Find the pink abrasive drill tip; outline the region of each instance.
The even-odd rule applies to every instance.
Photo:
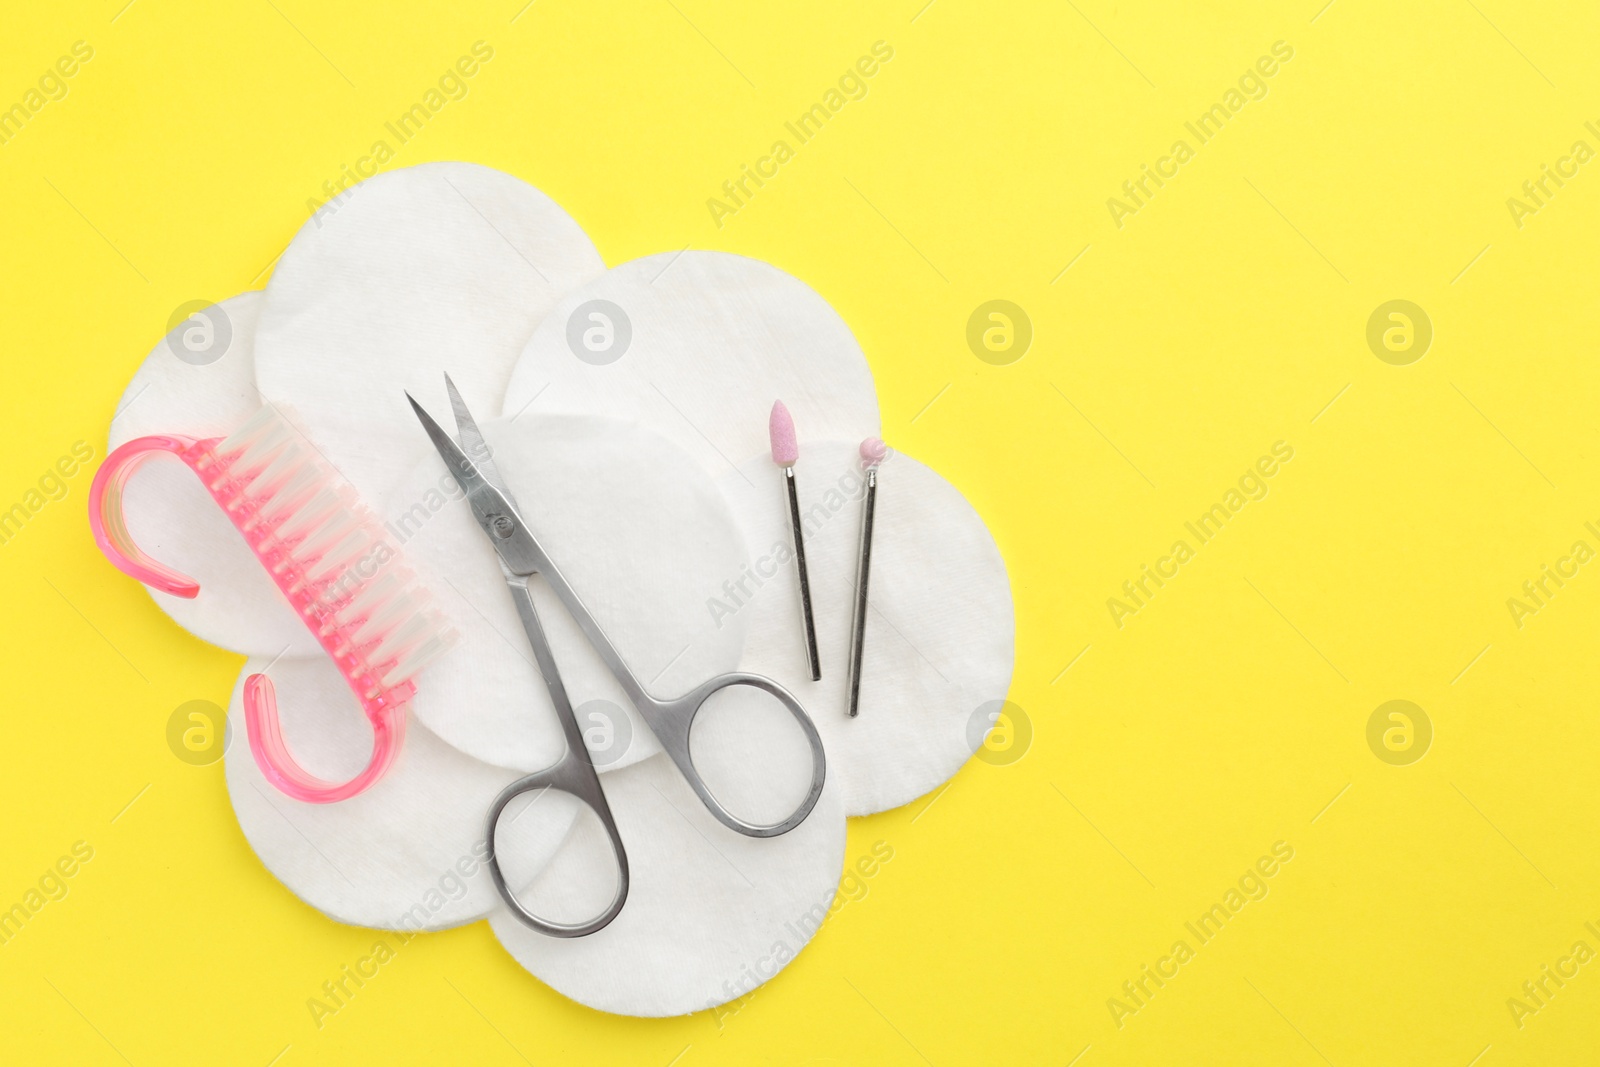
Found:
[[[769,420],[769,433],[773,460],[778,465],[785,468],[793,467],[798,458],[798,448],[796,432],[793,420],[786,406],[779,400],[774,403]]]

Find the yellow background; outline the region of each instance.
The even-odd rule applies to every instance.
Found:
[[[195,769],[167,750],[166,719],[185,700],[226,701],[241,661],[183,633],[95,553],[84,515],[87,472],[0,551],[5,627],[0,904],[9,905],[79,839],[96,855],[0,954],[0,1047],[7,1062],[291,1064],[321,1062],[869,1063],[1540,1064],[1592,1062],[1600,1027],[1600,963],[1591,962],[1519,1029],[1505,1002],[1599,923],[1599,564],[1591,563],[1518,629],[1505,603],[1600,520],[1594,344],[1600,162],[1590,163],[1519,230],[1505,202],[1600,119],[1593,6],[1496,0],[1237,4],[713,2],[361,3],[108,1],[10,5],[0,40],[0,103],[10,104],[79,39],[96,55],[0,153],[2,395],[0,508],[15,502],[79,438],[100,453],[120,390],[181,303],[259,287],[315,196],[478,39],[496,56],[389,166],[459,158],[499,167],[546,190],[581,223],[609,263],[684,246],[742,252],[788,269],[829,299],[860,338],[878,380],[886,438],[955,481],[988,522],[1009,564],[1018,615],[1014,699],[1034,729],[1021,760],[970,764],[938,798],[850,824],[850,859],[887,840],[896,857],[787,970],[730,1016],[635,1021],[578,1008],[517,968],[481,924],[415,940],[320,1031],[304,1002],[374,941],[305,907],[258,865],[232,819],[219,764]],[[1119,630],[1105,604],[1278,439],[1296,450],[1269,488]],[[895,58],[748,206],[715,227],[704,203],[880,39]],[[1281,39],[1295,57],[1147,206],[1116,228],[1105,203]],[[1280,839],[1295,859],[1121,1029],[1106,1004]],[[1409,767],[1381,763],[1365,741],[1368,715],[1390,698],[1416,701],[1434,724],[1432,750]],[[980,362],[964,341],[969,314],[991,298],[1017,302],[1033,321],[1033,347],[1009,367]],[[1395,297],[1425,308],[1436,337],[1419,363],[1391,367],[1366,347],[1367,316]]]

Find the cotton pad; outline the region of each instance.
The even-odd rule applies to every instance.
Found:
[[[261,404],[254,382],[254,337],[264,298],[260,292],[244,292],[196,312],[175,327],[144,359],[118,404],[109,433],[111,448],[137,437],[155,434],[185,433],[197,436],[226,436],[257,412]]]
[[[447,408],[440,370],[448,368],[468,405],[485,417],[498,414],[511,367],[539,319],[565,294],[604,269],[588,237],[562,209],[534,187],[493,169],[462,163],[434,163],[388,172],[367,180],[304,225],[286,250],[268,285],[256,345],[257,382],[266,398],[289,402],[315,444],[366,500],[386,499],[405,470],[431,450],[402,394],[406,389],[432,410]]]
[[[804,823],[783,836],[765,839],[746,838],[720,825],[706,811],[664,753],[638,764],[606,775],[602,781],[630,862],[631,890],[625,906],[612,924],[586,938],[560,939],[533,932],[501,906],[489,918],[501,945],[525,968],[564,995],[599,1010],[638,1016],[668,1016],[703,1010],[739,997],[792,961],[826,917],[841,877],[846,827],[835,789],[828,788]],[[585,819],[521,898],[553,906],[608,897],[614,869],[605,844],[587,839],[599,833],[595,820]]]
[[[707,598],[747,565],[742,532],[711,478],[686,452],[638,425],[592,415],[537,415],[530,413],[482,424],[496,466],[506,480],[527,523],[649,693],[670,698],[737,666],[745,622],[719,619],[706,609]],[[389,529],[460,634],[457,649],[429,669],[412,706],[420,720],[468,756],[528,772],[552,765],[566,749],[555,714],[492,547],[443,462],[435,454],[414,466],[382,509]],[[595,762],[603,770],[629,765],[660,750],[657,742],[569,614],[541,579],[534,580],[535,603]]]
[[[151,597],[175,622],[200,638],[237,652],[269,656],[320,654],[318,646],[257,561],[239,533],[189,469],[176,459],[158,458],[145,463],[130,480],[123,496],[125,521],[136,543],[154,558],[197,580],[200,593],[192,600],[149,589]],[[232,297],[180,323],[142,362],[119,403],[109,431],[109,450],[148,434],[223,438],[244,424],[262,405],[254,384],[253,341],[263,299],[253,292]]]
[[[773,676],[800,698],[825,741],[831,783],[837,783],[847,815],[864,815],[899,806],[941,785],[971,756],[990,729],[985,710],[1007,696],[1014,660],[1014,616],[1005,565],[985,525],[959,492],[925,465],[897,452],[880,465],[859,717],[847,717],[848,661],[864,481],[857,441],[806,441],[796,466],[823,677],[811,682],[797,619],[800,611],[785,490],[764,454],[718,480],[747,531],[753,563],[750,574],[724,595],[719,612],[748,622],[741,669]]]
[[[493,798],[517,775],[467,757],[439,740],[412,717],[401,753],[388,773],[364,794],[333,804],[306,804],[284,797],[263,778],[247,743],[242,701],[243,679],[268,667],[267,659],[248,660],[235,688],[229,714],[231,741],[225,756],[226,784],[239,824],[254,851],[271,872],[302,900],[340,922],[387,929],[440,929],[482,918],[499,899],[483,861],[486,812]],[[313,774],[342,782],[364,766],[371,748],[371,729],[335,666],[326,659],[279,659],[267,672],[275,684],[285,739],[296,759]],[[501,847],[516,854],[518,869],[533,876],[566,836],[577,808],[571,797],[551,791],[515,819],[505,819],[498,837]]]
[[[803,451],[810,439],[857,439],[879,433],[879,413],[870,369],[850,330],[828,304],[803,282],[768,264],[728,253],[690,251],[650,256],[618,266],[564,298],[534,332],[510,379],[504,410],[597,412],[637,421],[686,448],[712,473],[725,473],[746,456],[768,447],[767,417],[774,401],[781,398],[792,414]]]

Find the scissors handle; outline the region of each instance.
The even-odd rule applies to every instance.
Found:
[[[577,593],[525,524],[517,524],[516,536],[521,559],[528,572],[540,574],[586,636],[590,644],[686,778],[700,800],[719,822],[742,835],[759,838],[779,836],[799,825],[815,806],[825,783],[826,756],[821,738],[799,701],[774,679],[738,671],[713,677],[674,700],[657,699],[645,689]],[[760,689],[777,699],[792,716],[806,736],[812,760],[812,780],[807,794],[793,814],[776,824],[763,825],[747,822],[730,813],[713,795],[695,767],[689,744],[691,726],[701,707],[715,692],[738,685]],[[526,592],[527,576],[520,579],[524,590],[515,597],[531,641],[537,646],[542,639],[542,628],[536,638],[537,620]],[[568,742],[581,748],[582,743],[568,705],[569,710],[562,715],[564,726],[575,739]],[[557,675],[547,647],[538,660],[548,682]],[[559,713],[566,698],[563,691],[556,705]]]
[[[779,836],[796,827],[807,818],[820,797],[826,779],[826,756],[821,738],[799,701],[786,689],[771,678],[743,672],[732,672],[713,677],[677,699],[662,701],[647,696],[637,705],[649,726],[706,808],[722,824],[746,837],[765,838]],[[812,776],[807,794],[789,816],[776,823],[763,825],[748,822],[730,813],[713,794],[696,768],[690,746],[690,735],[694,720],[708,699],[716,693],[735,686],[746,686],[760,690],[775,698],[790,714],[806,736],[812,761]]]
[[[573,938],[589,935],[606,927],[622,910],[629,892],[629,870],[627,858],[613,817],[585,748],[580,747],[575,751],[571,750],[555,765],[512,782],[495,799],[488,810],[486,829],[487,863],[493,882],[503,901],[525,925],[549,936]],[[541,792],[547,789],[556,789],[575,797],[594,811],[608,836],[618,867],[619,880],[614,897],[604,910],[593,918],[579,923],[560,923],[538,917],[524,905],[507,883],[500,866],[495,843],[498,823],[511,801],[523,794]]]
[[[503,901],[525,925],[551,936],[571,938],[589,935],[607,926],[621,910],[629,892],[629,870],[626,852],[587,747],[583,739],[545,633],[534,606],[525,576],[508,580],[514,602],[553,702],[567,745],[567,751],[556,764],[512,782],[496,798],[487,812],[486,833],[487,864],[494,884]],[[560,923],[540,918],[523,905],[504,879],[496,851],[496,828],[506,808],[517,796],[553,788],[571,795],[594,812],[608,836],[618,866],[619,882],[613,901],[598,915],[582,923]]]

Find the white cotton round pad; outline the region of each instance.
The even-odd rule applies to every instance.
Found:
[[[1014,660],[1014,615],[1005,565],[983,522],[959,492],[928,467],[903,454],[891,454],[879,471],[859,716],[846,715],[850,641],[865,478],[859,462],[859,443],[804,441],[796,468],[823,679],[813,683],[807,668],[786,493],[782,474],[759,456],[719,481],[748,532],[753,577],[726,599],[724,610],[749,621],[741,669],[773,676],[799,697],[825,741],[830,781],[838,783],[847,815],[864,815],[899,806],[935,788],[952,776],[980,745],[991,723],[985,714],[1007,696]]]
[[[267,666],[267,660],[248,660],[233,693],[229,716],[231,736],[225,759],[227,789],[242,831],[263,864],[299,898],[340,922],[389,929],[440,929],[482,918],[499,900],[485,864],[484,827],[490,801],[517,775],[469,758],[439,740],[411,716],[403,748],[391,770],[364,794],[330,805],[305,804],[282,795],[263,777],[249,748],[242,701],[243,679]],[[324,659],[280,660],[270,667],[286,741],[296,759],[311,773],[342,782],[365,766],[371,749],[371,729],[334,664]],[[571,798],[551,791],[514,821],[506,820],[497,838],[502,849],[516,854],[518,871],[539,871],[567,834],[578,806]],[[431,683],[426,670],[417,681],[422,689]]]
[[[793,959],[826,917],[841,877],[846,831],[836,790],[828,787],[804,823],[781,837],[762,839],[747,838],[722,826],[706,811],[664,753],[601,779],[628,856],[632,888],[623,909],[610,925],[589,936],[562,940],[532,931],[501,906],[489,919],[499,941],[521,965],[562,994],[598,1010],[635,1016],[668,1016],[703,1010],[746,994]],[[615,875],[608,847],[584,837],[599,833],[596,819],[583,819],[521,900],[559,907],[563,900],[605,900]]]
[[[481,424],[495,463],[536,536],[649,693],[674,698],[707,678],[736,668],[745,622],[720,618],[706,608],[709,597],[746,566],[744,537],[713,481],[685,452],[637,425],[591,415],[528,415]],[[412,706],[420,720],[464,753],[497,765],[530,772],[553,764],[566,749],[554,712],[495,553],[442,460],[436,454],[414,466],[382,510],[390,532],[461,635],[456,649],[432,666]],[[660,751],[655,739],[571,617],[541,578],[533,580],[535,602],[568,693],[597,765],[603,770],[625,766]],[[448,405],[431,411],[447,429],[452,426]],[[412,415],[415,436],[425,436]]]
[[[449,369],[469,407],[482,418],[497,416],[512,365],[538,320],[566,293],[604,270],[588,237],[564,211],[540,191],[504,173],[474,164],[434,163],[388,172],[357,185],[301,228],[273,272],[257,335],[257,382],[266,398],[290,404],[313,442],[367,501],[387,498],[403,471],[430,449],[402,393],[408,388],[425,406],[447,408],[440,369]]]
[[[505,397],[506,412],[596,412],[636,420],[689,450],[709,470],[720,475],[745,456],[767,448],[768,413],[778,398],[791,412],[801,441],[832,438],[857,439],[878,433],[879,416],[871,371],[853,335],[831,306],[803,282],[766,263],[727,253],[691,251],[656,255],[625,263],[567,296],[538,327],[517,364]]]
[[[253,291],[239,294],[206,308],[197,308],[161,340],[141,364],[118,404],[109,433],[111,447],[145,435],[181,433],[197,436],[227,436],[253,415],[262,405],[254,383],[254,340],[264,295]]]
[[[151,556],[197,580],[201,590],[192,600],[149,589],[152,599],[179,625],[204,640],[247,655],[321,654],[318,646],[261,566],[237,530],[187,466],[173,458],[157,458],[145,463],[128,483],[123,498],[125,521],[135,542]],[[261,401],[254,384],[253,343],[263,296],[252,291],[227,299],[184,320],[145,358],[121,399],[109,431],[109,449],[150,434],[225,438],[259,410]]]

